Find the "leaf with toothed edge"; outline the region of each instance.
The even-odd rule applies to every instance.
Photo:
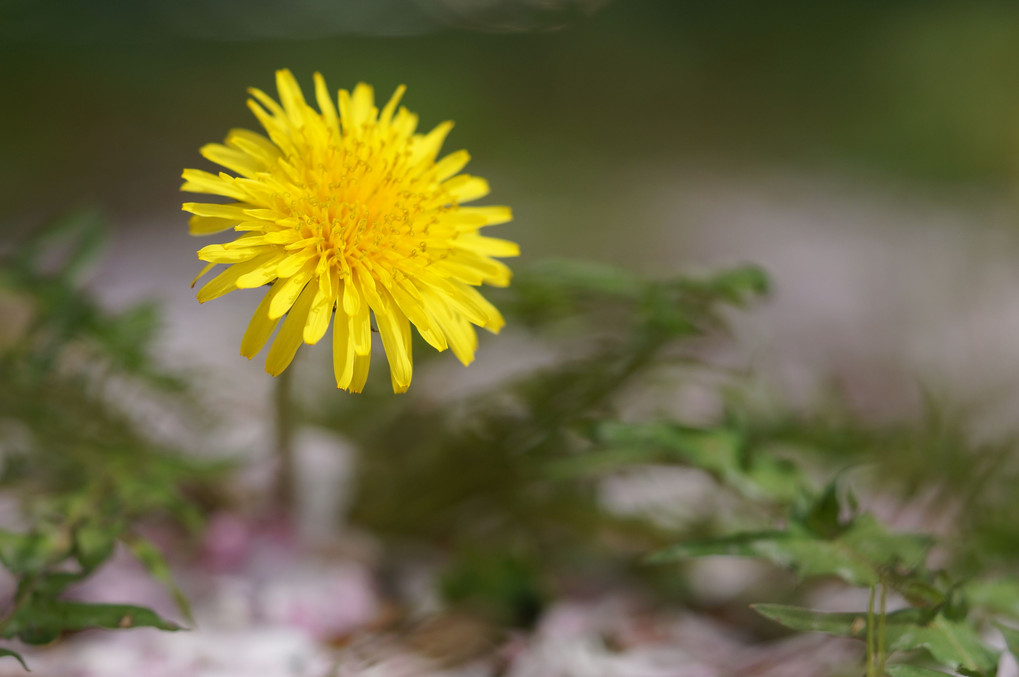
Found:
[[[0,626],[0,636],[8,638],[18,637],[27,644],[47,644],[58,638],[62,633],[96,628],[119,629],[138,627],[151,627],[168,631],[181,630],[180,626],[161,617],[150,609],[134,605],[96,604],[46,599],[35,600],[29,607],[22,608]]]
[[[968,624],[947,619],[942,615],[916,608],[909,608],[887,613],[882,621],[888,648],[894,651],[911,651],[924,649],[936,660],[955,671],[979,675],[992,672],[998,662],[999,654],[985,645],[977,632]],[[784,605],[761,604],[752,606],[760,614],[791,629],[801,631],[815,631],[833,635],[863,639],[867,632],[867,613],[831,613]]]

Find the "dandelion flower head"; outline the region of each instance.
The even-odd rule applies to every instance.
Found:
[[[462,150],[437,158],[452,123],[444,122],[425,134],[416,133],[417,116],[399,105],[404,89],[401,85],[381,111],[376,107],[372,87],[362,83],[332,99],[320,73],[314,75],[316,110],[309,105],[290,71],[276,72],[279,102],[255,88],[247,104],[266,132],[232,129],[223,143],[203,146],[201,155],[233,173],[185,169],[182,190],[227,197],[232,203],[185,203],[191,234],[206,235],[231,230],[240,234],[232,241],[200,248],[197,258],[208,263],[199,278],[219,264],[227,267],[202,286],[196,295],[201,303],[235,290],[269,286],[241,340],[241,355],[252,358],[280,325],[266,357],[266,370],[275,377],[287,368],[301,345],[318,343],[332,324],[333,365],[337,387],[360,393],[368,375],[373,331],[379,333],[390,367],[394,392],[406,391],[412,376],[411,325],[436,350],[450,348],[461,362],[470,364],[478,344],[473,324],[495,333],[505,324],[501,315],[476,289],[482,284],[507,286],[511,270],[494,257],[517,256],[517,244],[479,234],[482,227],[510,221],[510,209],[502,206],[460,206],[487,195],[489,188],[485,179],[461,173],[470,156]]]

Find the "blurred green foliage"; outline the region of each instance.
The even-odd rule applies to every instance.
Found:
[[[197,499],[211,482],[222,475],[222,467],[193,461],[155,434],[137,405],[148,398],[166,410],[191,408],[185,380],[158,367],[149,354],[159,321],[153,306],[139,306],[116,314],[102,309],[81,286],[81,279],[103,248],[106,229],[97,214],[81,211],[44,228],[0,259],[0,305],[4,318],[0,356],[0,487],[14,500],[0,535],[0,562],[16,578],[17,588],[0,622],[0,637],[15,638],[30,644],[47,644],[64,633],[87,629],[150,626],[172,631],[179,626],[142,607],[76,602],[63,598],[70,587],[92,575],[111,558],[118,543],[127,545],[154,577],[170,587],[186,620],[190,618],[186,602],[174,585],[161,552],[141,535],[139,527],[156,519],[196,530],[202,521]]]
[[[525,269],[497,301],[517,330],[542,340],[557,358],[450,401],[436,401],[425,389],[397,398],[370,386],[365,396],[316,398],[303,417],[347,436],[360,449],[351,519],[383,542],[387,569],[399,576],[403,561],[421,559],[438,563],[438,589],[446,603],[502,627],[530,627],[551,600],[620,586],[644,591],[663,604],[698,604],[674,563],[707,556],[753,557],[788,570],[806,582],[835,580],[872,591],[869,609],[840,614],[766,600],[755,610],[794,631],[819,631],[866,641],[868,677],[946,674],[993,677],[1000,655],[985,639],[995,626],[1013,651],[1019,642],[1005,622],[1019,623],[1019,584],[1015,583],[1017,450],[1015,437],[979,438],[972,431],[974,412],[937,405],[933,397],[914,421],[877,422],[859,418],[835,398],[802,411],[754,401],[752,375],[712,361],[713,350],[728,340],[727,321],[769,290],[766,275],[750,266],[697,277],[651,279],[612,267],[571,261],[551,261]],[[189,613],[160,551],[141,534],[154,519],[195,530],[223,467],[192,461],[153,427],[137,404],[153,397],[161,411],[192,411],[187,377],[168,373],[150,357],[159,317],[149,305],[116,313],[103,310],[82,288],[80,281],[103,248],[102,223],[94,214],[79,213],[40,231],[0,260],[0,310],[6,319],[0,337],[0,487],[18,500],[8,527],[0,530],[0,562],[18,580],[8,611],[0,620],[0,637],[41,644],[85,628],[179,627],[144,607],[76,602],[66,594],[110,559],[119,542],[175,594],[185,620]],[[694,519],[678,531],[648,514],[617,513],[604,501],[603,481],[634,468],[694,469],[737,509]],[[633,395],[691,375],[713,375],[719,410],[697,425],[659,412],[626,408]],[[932,517],[945,510],[952,515],[951,535],[896,529],[862,506],[881,497],[918,505]],[[795,601],[809,586],[779,594],[780,601]],[[889,593],[901,606],[884,608]]]
[[[962,420],[931,408],[918,423],[882,425],[846,418],[835,424],[831,416],[786,414],[781,423],[744,415],[734,437],[740,440],[741,455],[716,454],[708,458],[685,453],[682,460],[711,472],[722,487],[767,509],[767,529],[714,534],[706,538],[688,538],[651,556],[653,563],[677,562],[698,557],[722,555],[759,558],[792,571],[805,581],[832,579],[873,590],[870,610],[837,614],[780,604],[758,604],[753,607],[764,616],[796,631],[815,631],[867,640],[868,675],[924,675],[929,662],[966,676],[991,677],[996,674],[1000,656],[986,641],[989,619],[1019,622],[1019,587],[1014,580],[1015,562],[1001,556],[1002,534],[994,532],[981,513],[992,506],[1011,516],[1017,508],[1010,486],[1019,450],[1011,444],[974,444]],[[956,514],[949,537],[890,529],[875,514],[861,509],[852,485],[891,501],[915,502],[925,492],[934,499],[920,506],[931,520],[946,506]],[[761,484],[747,459],[772,455],[781,448],[798,462],[786,468],[785,487],[800,489],[784,495],[771,491],[770,476]],[[825,474],[835,478],[821,488],[812,488],[805,471],[818,456],[826,460]],[[679,436],[655,436],[658,453],[687,446]],[[895,592],[906,606],[886,614],[883,601],[888,592]],[[884,663],[894,651],[901,660],[918,661],[919,665]],[[980,463],[994,462],[1001,476],[981,472]],[[934,545],[942,549],[938,567],[928,563]],[[875,613],[873,600],[875,590],[881,589],[882,609]],[[731,422],[718,430],[733,434]],[[1004,540],[1014,544],[1014,529]],[[1010,629],[998,626],[1006,638]]]
[[[526,270],[499,302],[513,322],[566,349],[554,363],[440,407],[423,396],[395,404],[369,398],[338,400],[317,419],[354,439],[361,451],[352,517],[357,524],[382,537],[393,560],[424,556],[442,563],[441,590],[449,604],[481,614],[499,625],[528,625],[548,600],[612,586],[639,586],[675,603],[683,585],[674,567],[634,567],[644,552],[655,551],[647,562],[660,564],[707,556],[754,557],[789,570],[808,582],[834,579],[904,600],[906,608],[835,614],[788,605],[757,604],[757,612],[794,630],[826,632],[867,641],[869,675],[937,675],[927,665],[980,677],[994,676],[1000,655],[984,639],[992,619],[1019,621],[1019,586],[1012,583],[1007,556],[1014,533],[993,547],[995,514],[1015,515],[1015,502],[1007,488],[1019,456],[1010,440],[974,442],[968,416],[929,404],[916,421],[875,422],[855,417],[835,400],[804,411],[754,404],[752,376],[712,365],[707,348],[725,337],[726,314],[766,292],[766,278],[752,267],[705,277],[651,281],[614,268],[558,260]],[[696,468],[742,509],[692,522],[679,535],[646,516],[622,516],[607,509],[598,492],[599,482],[637,467]],[[720,411],[713,423],[692,425],[660,416],[650,420],[621,415],[620,405],[676,365],[729,376],[719,380]],[[957,512],[951,538],[896,529],[862,506],[856,492],[905,504],[934,496],[918,508],[933,517],[949,501]],[[936,567],[928,562],[934,546],[949,557]],[[779,598],[797,597],[790,589]]]
[[[520,376],[452,405],[438,407],[423,399],[381,402],[373,397],[331,399],[334,405],[317,420],[355,439],[360,451],[352,520],[386,540],[398,561],[413,543],[449,559],[442,586],[448,600],[486,614],[501,623],[525,624],[536,619],[542,601],[571,589],[595,588],[616,580],[639,580],[635,566],[639,554],[665,542],[667,532],[645,520],[611,514],[600,499],[596,481],[570,470],[574,465],[595,462],[595,452],[624,392],[663,364],[675,361],[683,344],[724,328],[723,310],[750,302],[766,289],[766,279],[758,269],[742,268],[707,277],[650,280],[610,267],[557,260],[522,272],[499,305],[519,324],[537,332],[581,336],[554,365]]]

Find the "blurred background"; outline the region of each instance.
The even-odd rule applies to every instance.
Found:
[[[256,125],[244,105],[248,85],[273,91],[273,70],[288,66],[307,88],[316,69],[336,88],[369,81],[383,97],[401,82],[409,86],[408,104],[428,127],[448,118],[458,123],[447,147],[471,150],[473,172],[492,180],[492,202],[513,205],[518,218],[503,234],[521,242],[525,261],[554,256],[590,258],[655,272],[752,260],[766,267],[776,279],[777,330],[757,337],[771,352],[795,341],[797,361],[880,349],[905,370],[936,365],[945,380],[1015,379],[1008,329],[1016,325],[1009,266],[995,266],[1013,253],[1014,177],[1017,165],[1019,88],[1014,87],[1019,11],[998,3],[865,2],[833,7],[787,1],[778,8],[755,3],[615,2],[591,0],[394,0],[279,3],[45,3],[5,0],[0,31],[4,99],[0,194],[6,242],[73,206],[99,206],[117,232],[116,249],[94,282],[116,304],[153,295],[171,304],[191,304],[189,291],[174,281],[191,278],[194,265],[185,254],[197,246],[183,232],[177,184],[181,167],[206,166],[196,150],[234,127]],[[188,305],[186,314],[201,325],[209,321]],[[137,248],[161,252],[157,257],[138,256]]]
[[[982,439],[1013,433],[1019,389],[1019,204],[1019,7],[997,2],[673,2],[640,0],[220,0],[76,2],[0,0],[0,252],[8,252],[62,215],[86,208],[100,213],[110,233],[104,253],[82,282],[105,312],[118,313],[150,300],[160,308],[153,350],[159,367],[188,373],[206,422],[146,411],[144,420],[188,449],[209,448],[241,465],[227,501],[202,504],[209,525],[203,557],[252,558],[246,565],[180,563],[185,570],[225,566],[232,575],[190,584],[216,601],[186,649],[121,646],[122,674],[137,674],[136,655],[162,651],[198,656],[226,674],[330,675],[326,653],[366,628],[389,628],[385,599],[409,599],[425,610],[445,579],[447,601],[493,586],[510,606],[482,615],[490,625],[552,628],[571,637],[589,637],[591,618],[632,618],[624,633],[651,633],[605,580],[636,580],[610,567],[571,597],[546,579],[527,554],[485,561],[486,547],[464,554],[440,517],[413,525],[392,517],[375,487],[392,483],[417,492],[413,477],[397,481],[357,457],[359,449],[410,444],[364,421],[416,420],[441,404],[458,402],[560,359],[563,347],[510,327],[499,339],[484,336],[476,364],[461,371],[446,354],[422,364],[409,398],[380,403],[372,393],[354,405],[329,387],[328,350],[303,348],[297,370],[300,539],[255,513],[273,470],[273,380],[237,354],[237,345],[260,295],[238,293],[199,307],[188,284],[200,268],[193,252],[207,242],[188,237],[179,177],[183,167],[211,168],[197,150],[234,127],[257,128],[244,103],[249,85],[275,95],[273,72],[289,67],[308,92],[315,70],[335,89],[368,81],[383,100],[401,82],[409,87],[404,102],[427,129],[448,118],[457,122],[445,150],[469,149],[472,172],[492,182],[491,204],[511,204],[516,219],[492,234],[521,243],[520,269],[556,256],[590,260],[653,276],[698,273],[752,261],[772,278],[769,298],[748,312],[727,316],[733,333],[716,357],[727,370],[748,371],[773,407],[799,411],[830,401],[875,426],[919,420],[933,398],[966,409],[969,435]],[[498,659],[472,663],[482,650],[425,668],[400,651],[360,647],[361,655],[400,655],[372,674],[667,676],[730,674],[687,646],[686,672],[578,643],[566,659],[544,645],[501,638]],[[735,598],[760,573],[724,565],[691,574],[670,593],[714,610],[705,625],[686,619],[679,634],[724,656],[769,634],[718,629],[731,609],[718,600]],[[600,496],[626,514],[699,491],[686,475],[602,486]],[[644,388],[623,409],[709,421],[718,408],[713,398]],[[456,617],[414,641],[486,646],[490,626]],[[37,657],[46,667],[75,662],[85,674],[119,674],[85,641]],[[782,646],[790,655],[745,654],[739,674],[795,674],[786,662],[805,650]],[[268,656],[238,668],[225,656],[257,645]],[[117,597],[125,579],[114,573],[99,594]],[[11,331],[19,316],[9,298],[1,321]],[[451,564],[435,553],[448,546],[458,553]],[[384,378],[368,385],[386,398]],[[632,560],[639,547],[613,556]]]

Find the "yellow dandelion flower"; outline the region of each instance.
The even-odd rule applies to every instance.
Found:
[[[401,86],[379,112],[370,86],[360,83],[351,92],[340,90],[335,104],[320,73],[314,76],[317,111],[309,106],[291,72],[282,69],[275,74],[280,103],[256,88],[247,103],[268,136],[243,129],[230,130],[224,143],[204,145],[200,154],[234,173],[184,170],[182,190],[223,196],[234,201],[226,204],[187,202],[191,234],[206,235],[232,229],[242,234],[232,241],[200,248],[198,258],[208,264],[195,281],[219,263],[229,266],[202,286],[196,296],[201,303],[235,290],[270,285],[241,340],[241,354],[249,359],[261,350],[278,324],[279,329],[266,357],[266,371],[275,376],[286,370],[302,343],[315,344],[323,338],[332,320],[333,367],[338,388],[360,393],[368,375],[374,320],[389,363],[394,392],[406,391],[412,377],[411,326],[436,350],[450,348],[464,365],[471,363],[478,343],[473,324],[497,334],[505,322],[500,314],[475,288],[484,283],[505,287],[511,278],[509,267],[492,257],[517,256],[517,244],[479,234],[479,228],[511,220],[508,206],[460,206],[486,195],[490,189],[485,179],[460,173],[470,158],[463,149],[436,160],[453,123],[444,122],[426,134],[416,133],[417,116],[398,105],[405,88]]]

